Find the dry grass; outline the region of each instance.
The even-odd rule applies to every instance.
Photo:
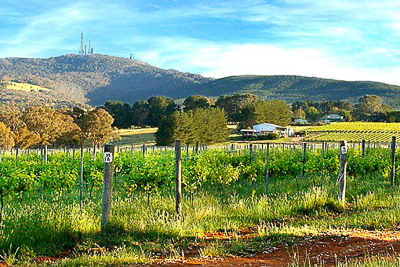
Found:
[[[50,89],[35,85],[34,85],[27,83],[9,82],[6,83],[6,88],[10,90],[15,90],[28,92],[35,91],[33,92],[47,91],[51,91]]]

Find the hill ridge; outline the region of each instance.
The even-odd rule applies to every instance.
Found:
[[[145,100],[152,96],[164,96],[179,99],[198,94],[215,98],[221,95],[240,93],[253,93],[264,99],[280,99],[289,103],[306,99],[318,101],[327,100],[345,100],[356,102],[358,98],[366,94],[375,94],[381,97],[387,104],[400,109],[400,86],[371,81],[349,81],[294,75],[252,75],[230,76],[218,79],[210,78],[199,75],[172,69],[161,69],[142,61],[105,55],[96,54],[88,56],[84,55],[69,54],[47,58],[0,58],[0,77],[7,76],[12,79],[41,86],[53,90],[49,92],[43,92],[38,95],[30,92],[15,94],[0,89],[0,104],[14,99],[18,102],[22,95],[25,100],[31,98],[37,101],[41,100],[50,102],[54,101],[84,103],[92,105],[101,105],[108,100],[118,100],[132,104],[139,100]]]

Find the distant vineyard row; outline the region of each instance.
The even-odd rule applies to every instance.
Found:
[[[342,140],[346,140],[350,142],[360,142],[363,140],[370,141],[376,143],[386,143],[391,141],[392,136],[396,136],[398,140],[400,137],[400,123],[379,123],[357,122],[350,122],[348,123],[339,123],[322,126],[314,127],[306,131],[307,135],[311,136],[306,140],[311,141],[321,141],[336,142]]]

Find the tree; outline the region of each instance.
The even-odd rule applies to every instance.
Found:
[[[113,126],[115,126],[119,128],[129,128],[132,124],[132,111],[130,105],[126,103],[123,104],[122,102],[116,100],[112,102],[111,101],[107,101],[104,106],[105,110],[114,118]]]
[[[159,96],[155,97],[151,97],[147,100],[149,113],[148,120],[148,124],[153,127],[157,127],[161,122],[163,118],[167,117],[172,114],[177,110],[178,110],[178,106],[176,104],[173,99],[165,97]]]
[[[65,135],[69,135],[73,134],[69,131],[74,131],[75,135],[76,133],[77,127],[74,125],[73,118],[67,115],[60,113],[53,109],[48,106],[37,106],[28,108],[22,115],[21,119],[25,123],[28,130],[32,132],[38,136],[39,143],[43,145],[51,145],[57,140],[61,138]]]
[[[147,101],[144,100],[135,102],[132,108],[132,125],[135,125],[140,127],[144,127],[149,124],[148,123],[149,111],[149,107]]]
[[[302,109],[298,109],[294,111],[293,114],[294,119],[304,119],[306,118],[306,114],[305,111],[302,110]]]
[[[225,141],[229,136],[229,132],[227,125],[226,113],[221,108],[211,108],[207,109],[198,109],[190,110],[187,112],[176,112],[163,120],[155,134],[157,145],[171,145],[175,139],[181,140],[183,144],[193,144],[197,141],[203,144],[211,144]]]
[[[308,107],[305,109],[306,117],[307,119],[311,121],[315,121],[319,119],[321,116],[321,115],[318,110],[314,107]]]
[[[91,111],[84,115],[82,120],[79,126],[82,131],[81,142],[84,140],[91,140],[93,144],[99,146],[117,137],[113,130],[112,126],[111,126],[114,120],[112,116],[105,110],[101,108],[96,109]]]
[[[385,113],[385,109],[383,105],[382,100],[379,96],[375,95],[366,95],[360,98],[359,97],[359,102],[355,107],[354,111],[354,115],[359,119],[364,120],[369,120],[369,116],[370,117],[375,114],[380,113]]]
[[[235,122],[242,121],[242,111],[244,107],[248,104],[258,101],[259,101],[259,98],[255,95],[251,94],[239,95],[241,94],[236,94],[232,96],[220,96],[217,101],[216,100],[215,106],[224,109],[228,116],[228,120],[232,122]]]
[[[14,146],[14,140],[12,132],[10,130],[4,123],[0,122],[0,145],[3,149],[8,150]]]
[[[200,108],[209,108],[210,106],[210,100],[206,97],[199,95],[194,95],[196,96],[191,96],[185,99],[183,103],[185,112],[193,109]]]
[[[282,126],[287,126],[291,121],[291,113],[285,102],[280,100],[275,100],[265,101],[259,100],[259,101],[251,103],[245,106],[242,111],[242,120],[238,126],[239,129],[243,129],[251,127],[254,125],[267,122],[268,123],[276,124]]]
[[[38,135],[28,130],[27,126],[22,120],[22,115],[20,111],[15,107],[8,107],[1,110],[0,115],[0,121],[4,123],[10,130],[13,134],[14,142],[16,149],[22,148],[23,149],[32,145],[39,143],[40,139]]]

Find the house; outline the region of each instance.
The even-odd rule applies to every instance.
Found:
[[[266,135],[270,133],[274,133],[278,134],[282,137],[286,136],[290,136],[289,137],[294,135],[294,130],[288,127],[284,127],[273,124],[267,123],[261,123],[263,124],[258,124],[253,126],[253,130],[255,130],[257,135],[260,136]]]
[[[309,122],[307,121],[309,120],[305,119],[297,118],[299,119],[294,119],[294,121],[293,122],[297,124],[306,124]]]
[[[338,114],[329,114],[325,116],[324,116],[321,121],[325,123],[339,122],[344,121],[344,117]]]

